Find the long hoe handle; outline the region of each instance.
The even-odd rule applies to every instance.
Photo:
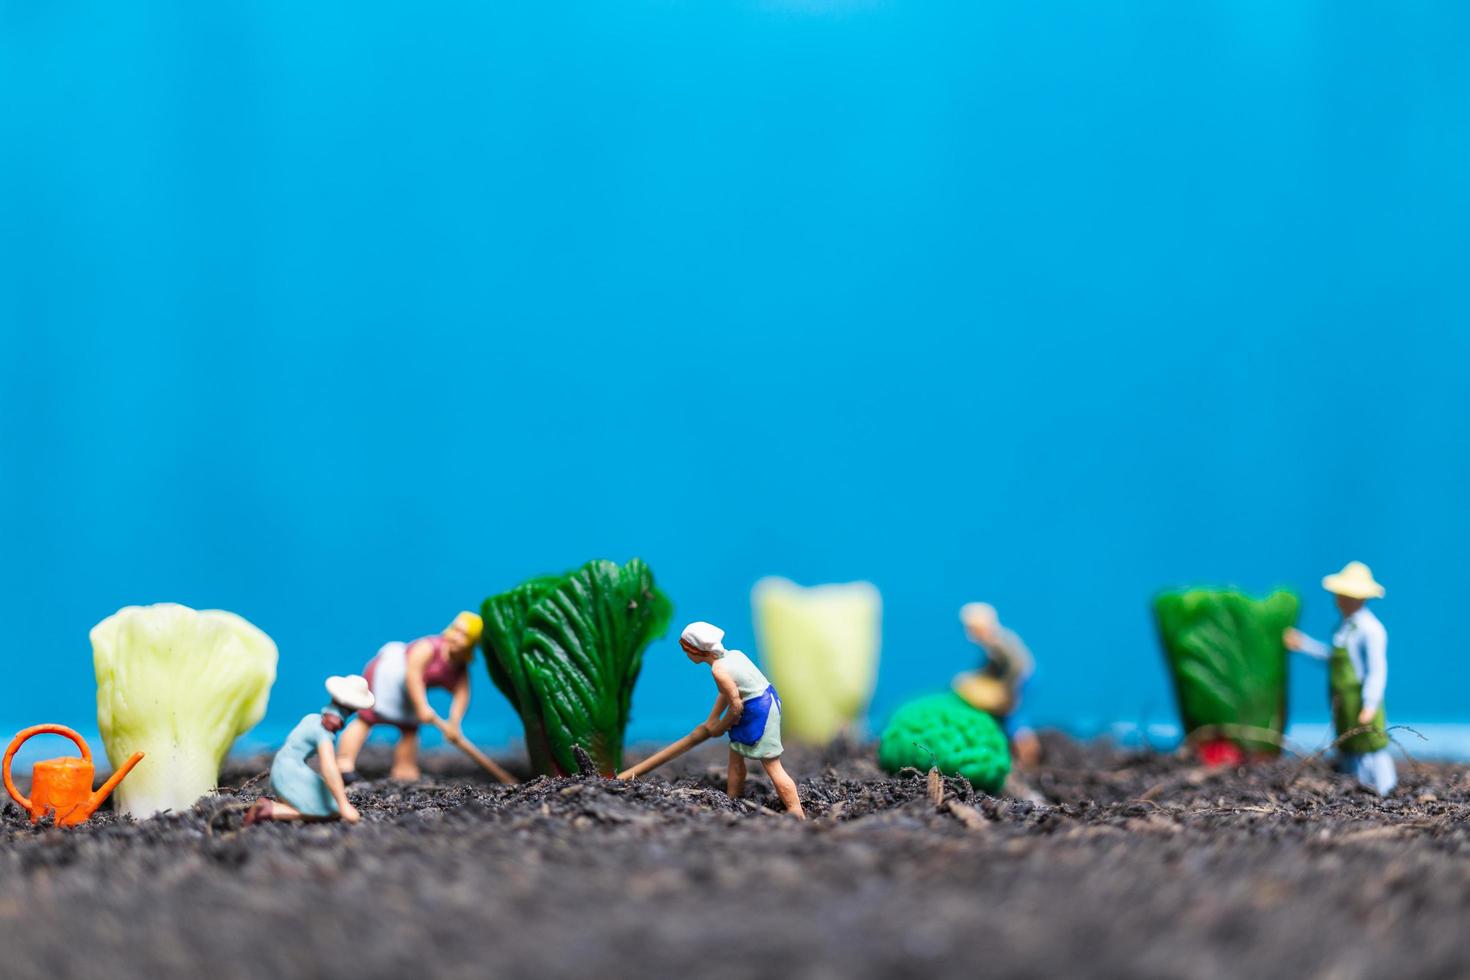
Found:
[[[463,751],[501,783],[508,785],[517,785],[519,780],[481,752],[463,736],[451,729],[447,723],[441,719],[435,719],[435,724],[444,735],[447,740]]]
[[[701,723],[686,736],[632,767],[620,773],[617,778],[621,780],[634,779],[689,751],[710,738],[711,733],[707,724]]]

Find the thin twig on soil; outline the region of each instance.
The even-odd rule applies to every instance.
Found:
[[[939,769],[935,767],[930,769],[927,775],[927,794],[930,801],[937,809],[942,806],[944,799],[944,785]]]
[[[947,810],[969,829],[978,831],[988,829],[988,823],[982,813],[976,808],[952,799],[947,804]]]

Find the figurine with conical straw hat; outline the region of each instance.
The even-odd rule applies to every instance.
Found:
[[[1283,642],[1290,649],[1327,662],[1331,704],[1337,739],[1339,769],[1356,777],[1361,784],[1385,796],[1397,785],[1396,767],[1390,753],[1384,704],[1387,678],[1387,632],[1366,603],[1384,597],[1385,591],[1366,564],[1355,560],[1336,573],[1323,577],[1323,588],[1334,596],[1341,619],[1330,646],[1292,628],[1285,631]]]

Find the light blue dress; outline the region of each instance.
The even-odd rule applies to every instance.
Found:
[[[336,738],[322,724],[321,713],[317,712],[306,716],[295,726],[274,758],[270,773],[270,783],[273,794],[308,817],[331,817],[340,815],[338,804],[326,783],[306,762],[316,753],[323,738],[334,747]]]

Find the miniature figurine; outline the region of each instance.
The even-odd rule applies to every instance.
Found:
[[[256,800],[244,818],[246,826],[265,821],[319,821],[339,819],[356,824],[361,817],[346,795],[344,782],[336,763],[334,737],[353,713],[372,709],[375,700],[364,677],[353,675],[331,677],[324,683],[331,702],[318,713],[307,715],[297,724],[275,756],[270,771],[270,790],[279,799],[274,801],[263,796]],[[313,755],[317,756],[321,770],[320,776],[307,763]]]
[[[422,638],[407,644],[397,642],[387,643],[362,671],[375,697],[375,707],[360,713],[341,735],[336,762],[347,784],[356,781],[356,760],[374,725],[394,725],[400,733],[390,773],[395,780],[412,781],[421,777],[418,755],[420,723],[437,725],[456,745],[470,700],[469,664],[484,624],[478,613],[460,612],[442,634]],[[453,692],[447,723],[438,716],[426,698],[429,687]]]
[[[80,734],[68,727],[56,724],[42,724],[27,728],[18,733],[8,747],[0,764],[5,787],[16,803],[29,813],[33,824],[50,814],[59,827],[73,827],[85,822],[145,756],[142,752],[133,753],[94,793],[92,787],[95,771],[89,746]],[[22,795],[12,780],[11,765],[16,753],[27,740],[41,734],[61,735],[72,740],[81,752],[81,759],[65,757],[35,762],[32,769],[31,798]]]
[[[1031,767],[1039,763],[1041,751],[1040,741],[1021,708],[1024,690],[1034,671],[1034,661],[1030,652],[1015,632],[1001,625],[994,607],[986,603],[974,602],[963,605],[960,616],[968,637],[985,652],[985,661],[978,671],[958,675],[953,685],[955,692],[976,708],[991,714],[1000,722],[1010,742],[1015,760],[1021,767]]]
[[[803,820],[805,816],[794,782],[781,765],[780,758],[783,753],[780,731],[781,703],[775,688],[743,652],[722,647],[724,631],[708,623],[698,622],[686,626],[679,643],[692,663],[710,663],[712,676],[720,693],[705,724],[713,734],[727,733],[730,741],[727,792],[732,799],[742,796],[746,773],[746,758],[761,762],[789,813]]]
[[[1289,649],[1328,662],[1329,685],[1334,723],[1339,740],[1339,768],[1382,796],[1390,794],[1397,784],[1396,766],[1390,754],[1384,700],[1387,677],[1387,635],[1384,626],[1367,607],[1367,600],[1384,597],[1385,589],[1375,581],[1368,566],[1354,560],[1340,572],[1323,578],[1323,588],[1334,595],[1342,619],[1330,647],[1292,627],[1284,631],[1283,642]]]
[[[780,732],[781,702],[774,686],[743,652],[722,647],[724,631],[706,622],[695,622],[684,628],[679,643],[692,663],[709,663],[719,694],[708,718],[683,739],[619,775],[620,779],[636,778],[712,737],[727,733],[730,741],[727,790],[732,799],[742,796],[746,775],[746,759],[760,760],[789,813],[800,819],[806,819],[794,782],[779,762],[783,751]]]

